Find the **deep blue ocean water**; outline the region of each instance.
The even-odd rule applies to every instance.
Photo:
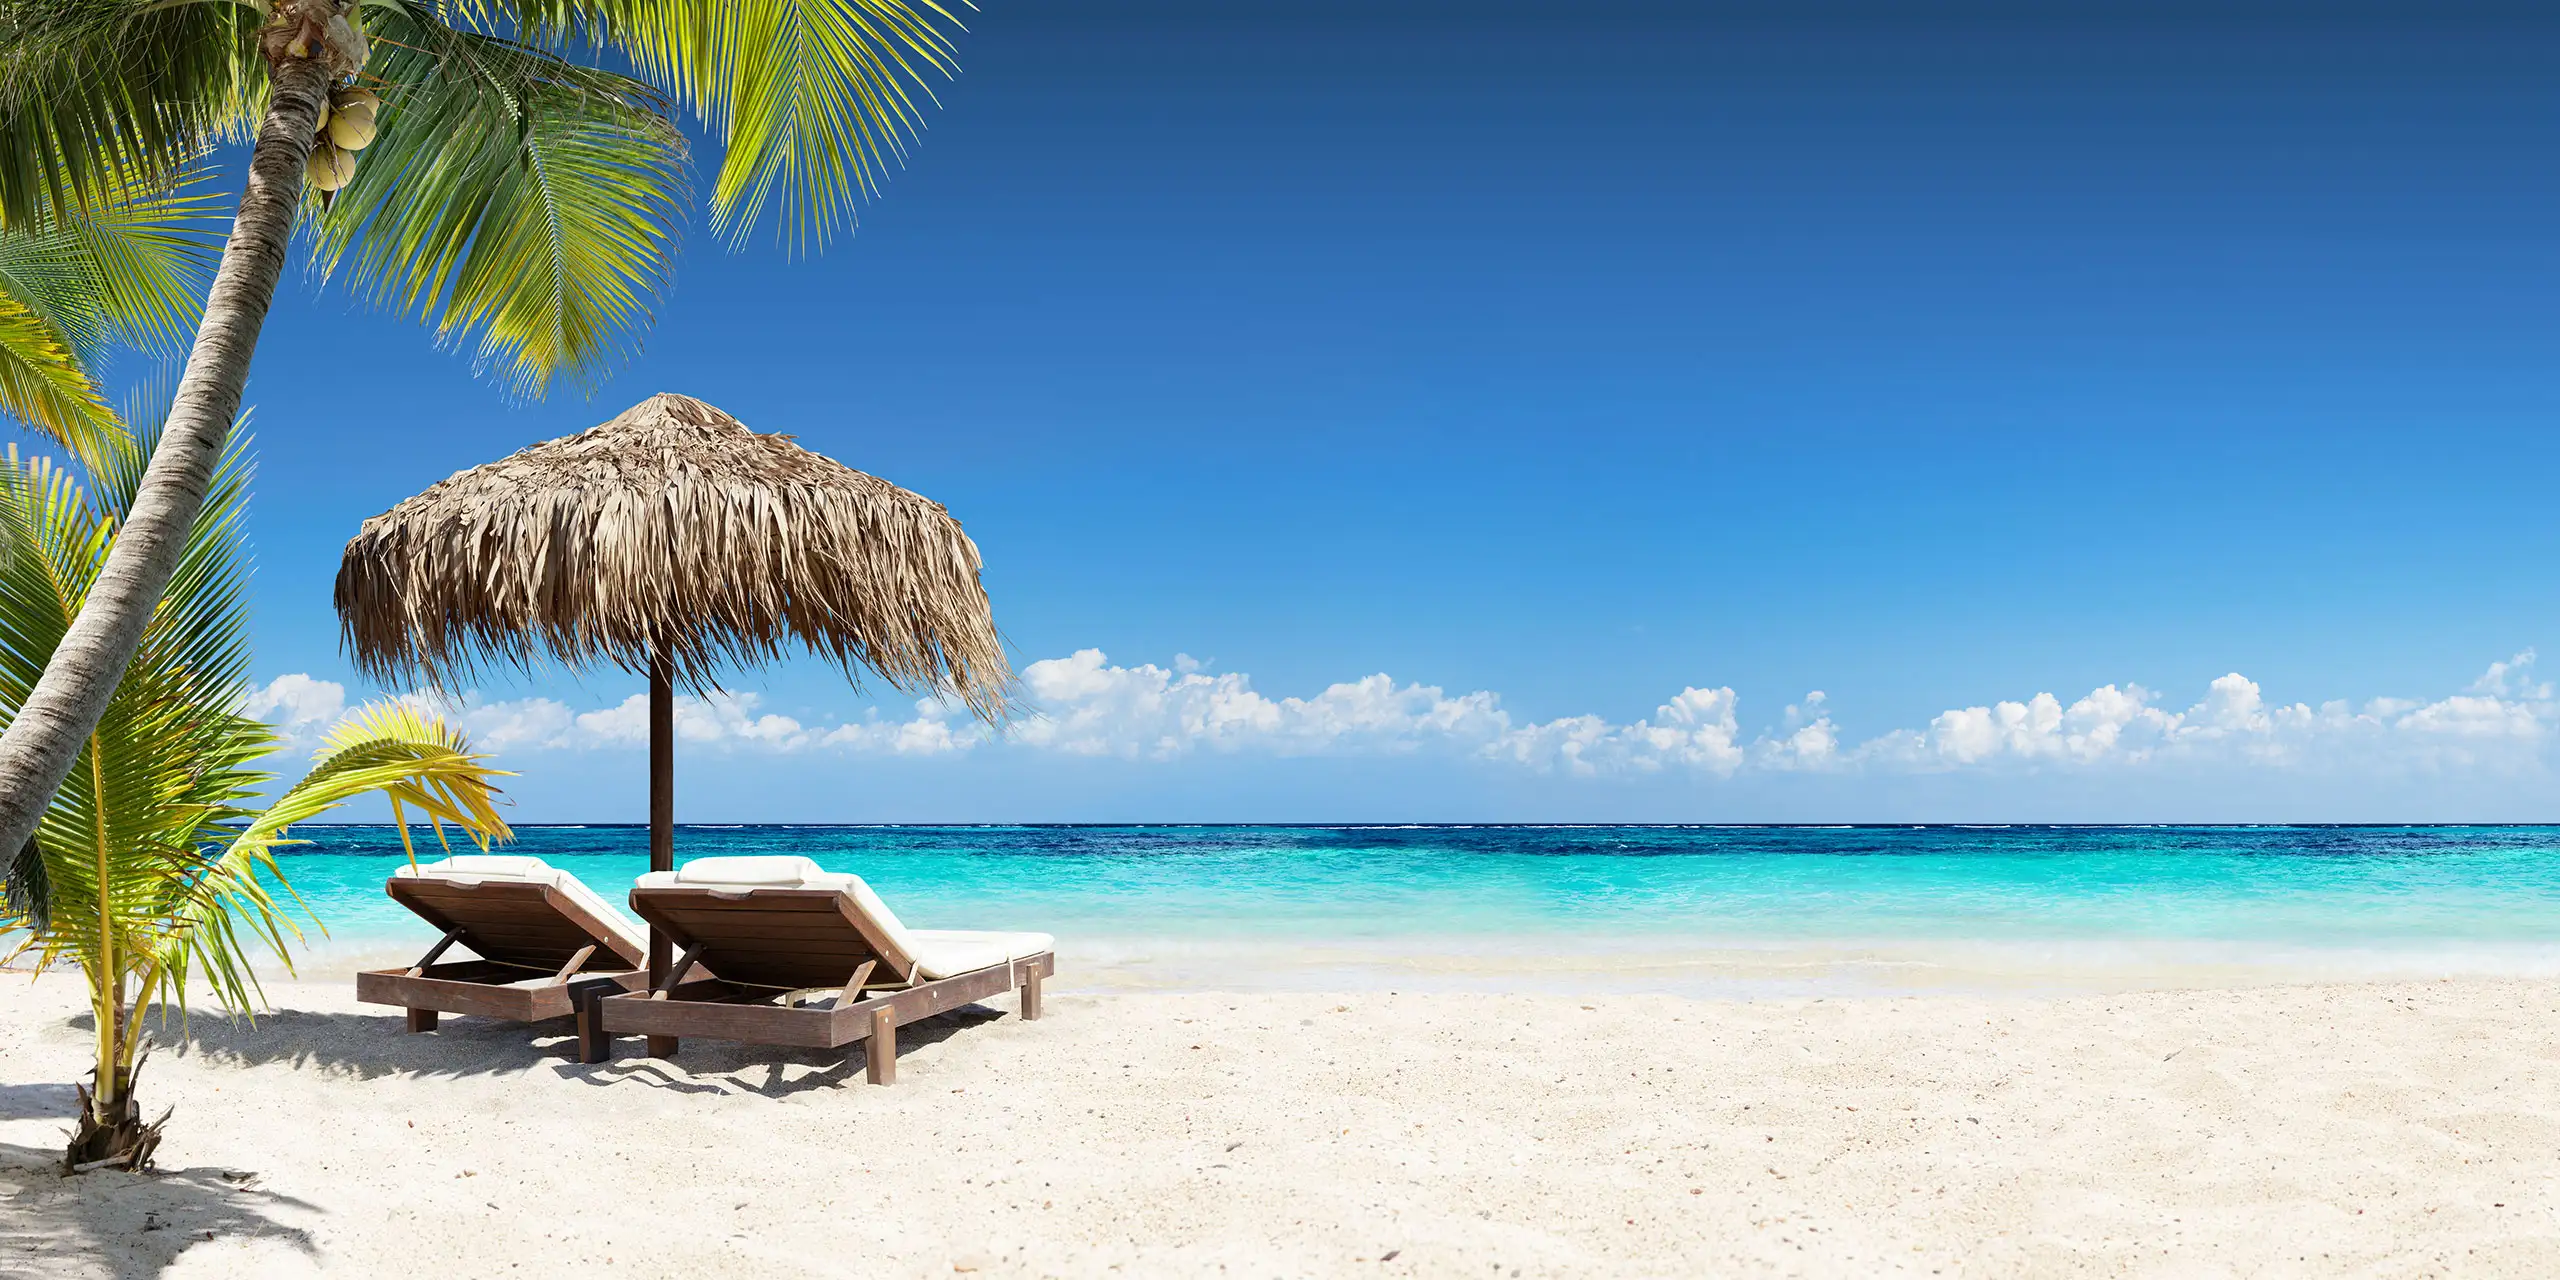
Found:
[[[2312,978],[2560,973],[2560,827],[1749,827],[1291,826],[687,827],[678,829],[678,857],[793,852],[866,877],[912,926],[1038,929],[1058,935],[1063,966],[1102,987],[1412,985],[1757,992],[2002,987],[2113,987]],[[306,827],[295,834],[313,843],[282,859],[291,882],[328,930],[304,965],[325,970],[425,946],[432,934],[382,894],[383,879],[403,861],[396,831],[382,827]],[[646,864],[645,828],[523,827],[513,848],[570,870],[617,903]],[[417,828],[423,859],[436,845]]]

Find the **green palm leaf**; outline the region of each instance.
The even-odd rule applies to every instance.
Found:
[[[0,410],[80,451],[94,448],[101,433],[112,430],[116,420],[92,380],[74,337],[0,285]]]
[[[98,390],[95,369],[110,347],[121,344],[164,356],[178,351],[194,326],[215,252],[208,222],[215,200],[192,170],[169,189],[114,182],[94,192],[92,203],[60,212],[44,201],[34,222],[0,228],[0,410],[89,457],[124,431]]]
[[[361,153],[354,177],[317,218],[316,262],[324,275],[341,273],[370,300],[427,321],[446,342],[476,341],[478,359],[520,393],[538,394],[555,373],[592,386],[616,354],[637,345],[681,218],[686,149],[657,92],[641,82],[571,62],[514,40],[448,27],[421,6],[379,0],[367,10],[378,46],[367,73],[385,99],[375,142]]]
[[[38,313],[69,339],[83,359],[94,359],[111,343],[164,355],[177,353],[192,335],[218,249],[215,221],[223,200],[206,182],[207,172],[199,167],[183,171],[172,185],[159,187],[131,183],[106,187],[89,203],[57,214],[48,204],[30,225],[0,231],[0,291]]]
[[[733,243],[744,242],[767,207],[778,207],[784,237],[801,246],[822,245],[836,226],[852,224],[860,202],[875,195],[922,125],[922,107],[933,103],[932,81],[956,75],[955,49],[945,27],[958,28],[954,15],[933,0],[525,0],[515,5],[476,1],[456,6],[485,22],[516,16],[523,31],[538,39],[603,41],[629,56],[641,75],[672,93],[702,117],[725,151],[712,190],[712,226]]]
[[[48,212],[86,208],[136,185],[169,188],[206,148],[219,141],[241,139],[264,92],[265,68],[255,44],[264,17],[257,5],[236,0],[0,0],[0,226],[40,225]]]

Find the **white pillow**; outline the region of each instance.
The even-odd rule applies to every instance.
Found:
[[[794,886],[827,876],[817,864],[806,856],[772,855],[699,858],[688,862],[674,873],[674,882],[680,884],[705,884]]]
[[[549,881],[555,870],[538,857],[523,855],[454,855],[437,862],[421,865],[413,871],[405,865],[394,874],[424,878],[458,879],[463,878]]]

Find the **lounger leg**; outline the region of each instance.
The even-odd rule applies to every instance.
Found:
[[[1042,1016],[1042,976],[1035,972],[1028,977],[1021,989],[1020,1010],[1023,1020],[1039,1020]]]
[[[889,1010],[884,1008],[873,1012],[870,1032],[866,1043],[868,1078],[872,1085],[894,1085],[896,1073],[897,1039],[896,1025]]]
[[[430,1009],[409,1008],[407,1012],[407,1031],[411,1033],[434,1031],[438,1024],[438,1011]]]
[[[578,1061],[588,1064],[603,1063],[611,1058],[611,1038],[604,1029],[599,1002],[606,996],[620,990],[618,986],[603,981],[573,985],[570,991],[578,1045]]]
[[[671,1059],[677,1056],[680,1041],[678,1037],[652,1035],[646,1037],[646,1055],[652,1058],[663,1059]]]

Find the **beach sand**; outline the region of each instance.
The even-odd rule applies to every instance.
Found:
[[[9,975],[0,985],[0,1269],[8,1276],[601,1275],[1377,1276],[1750,1275],[1867,1276],[2560,1275],[2560,983],[2482,980],[2019,998],[1720,1001],[1644,996],[1054,994],[1043,1022],[1018,1021],[1009,1000],[908,1029],[896,1087],[868,1087],[856,1059],[692,1041],[675,1062],[570,1063],[562,1030],[449,1018],[437,1034],[405,1036],[397,1013],[354,1004],[344,983],[270,987],[279,1012],[242,1027],[199,1012],[193,1048],[158,1052],[143,1075],[147,1103],[177,1106],[155,1176],[58,1177],[49,1169],[88,1044],[75,981]]]

